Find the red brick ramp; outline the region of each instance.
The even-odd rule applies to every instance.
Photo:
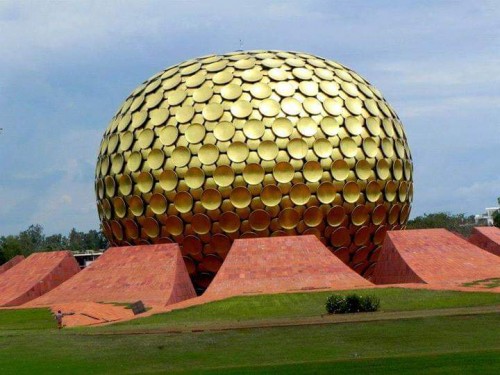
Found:
[[[484,279],[500,277],[500,258],[479,248],[458,236],[444,229],[426,229],[417,230],[391,231],[387,233],[380,255],[371,279],[375,284],[423,283],[438,285],[460,286],[464,283]]]
[[[17,255],[5,263],[1,265],[0,266],[0,274],[1,274],[10,269],[25,259],[25,257],[21,255]]]
[[[494,227],[477,227],[472,229],[473,230],[469,238],[469,242],[485,250],[498,256],[500,256],[500,228]]]
[[[334,255],[313,235],[244,239],[235,240],[223,264],[212,282],[203,296],[204,299],[219,299],[236,295],[281,293],[323,289],[346,289],[368,287],[373,285],[353,271]]]
[[[111,248],[90,265],[58,288],[31,303],[32,306],[46,306],[77,302],[109,302],[129,303],[141,300],[146,306],[157,305],[164,306],[197,296],[196,295],[177,244],[162,244],[158,245],[132,246]]]
[[[70,251],[56,251],[54,252],[45,252],[35,253],[0,275],[0,306],[16,306],[21,305],[41,296],[55,288],[79,272],[80,269],[77,262]]]

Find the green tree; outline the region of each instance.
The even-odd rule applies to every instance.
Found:
[[[34,252],[41,251],[43,250],[43,246],[45,239],[42,226],[37,224],[38,225],[30,225],[28,229],[24,231],[20,232],[18,237],[21,245],[21,250],[23,255],[28,255]]]
[[[494,226],[500,228],[500,210],[498,210],[493,214],[493,218]],[[500,208],[500,197],[499,198],[498,196],[497,201]]]
[[[43,246],[44,251],[64,250],[68,248],[68,241],[66,237],[60,234],[56,234],[49,236],[45,237],[45,238]]]
[[[0,237],[0,264],[3,264],[17,255],[22,255],[22,246],[19,240],[19,236],[10,235],[8,236],[4,236]]]
[[[407,225],[407,229],[410,229],[444,228],[456,232],[464,236],[469,236],[474,223],[474,215],[468,216],[464,214],[452,214],[445,212],[438,212],[440,213],[424,214],[423,216],[419,216],[409,221]]]

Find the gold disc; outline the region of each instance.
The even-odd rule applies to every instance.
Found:
[[[308,117],[303,117],[298,120],[297,124],[297,128],[300,133],[305,137],[311,137],[315,135],[316,134],[318,129],[318,125],[312,118]]]
[[[380,204],[381,205],[376,206],[373,211],[372,214],[372,221],[374,225],[380,225],[384,223],[386,219],[386,215],[387,211],[384,205]]]
[[[345,201],[349,203],[356,203],[358,200],[360,196],[360,189],[357,183],[352,181],[345,183],[343,190],[343,196]]]
[[[264,134],[265,130],[264,123],[263,125],[262,121],[256,120],[250,120],[245,123],[245,124],[243,128],[243,131],[246,136],[250,139],[257,139],[261,138]]]
[[[316,227],[320,225],[322,223],[323,219],[323,214],[320,208],[318,207],[313,206],[308,208],[307,208],[305,212],[304,213],[304,220],[305,224],[309,227]]]
[[[350,241],[350,237],[348,229],[344,227],[339,227],[333,231],[331,236],[330,239],[331,242],[334,247],[340,247],[349,245]]]
[[[364,160],[359,160],[356,164],[355,170],[357,175],[359,179],[363,180],[367,180],[371,175],[371,171],[372,171],[371,167],[367,160],[363,159]]]
[[[211,144],[205,144],[199,149],[198,153],[198,157],[201,162],[202,163],[206,165],[210,165],[215,163],[217,160],[219,156],[219,150],[215,145]],[[174,162],[175,164],[175,159]]]
[[[304,158],[307,154],[308,148],[307,144],[303,139],[299,138],[295,138],[290,141],[287,146],[287,150],[290,156],[295,159],[300,159]]]
[[[278,115],[280,111],[280,107],[279,103],[272,99],[264,99],[259,105],[259,112],[264,116],[269,117],[273,117]]]
[[[191,167],[193,168],[189,168],[184,177],[185,181],[188,186],[189,187],[193,189],[197,189],[203,186],[205,179],[205,175],[202,169],[201,169],[197,167]]]
[[[225,187],[230,186],[233,182],[235,178],[235,175],[233,169],[228,166],[223,165],[216,168],[213,177],[217,185],[221,187]]]
[[[151,208],[151,209],[155,214],[160,215],[166,212],[167,206],[167,201],[165,197],[161,194],[153,194],[151,197],[149,204]]]
[[[181,213],[186,213],[190,211],[192,209],[193,205],[193,199],[191,195],[187,192],[178,192],[175,196],[174,201],[174,205],[177,210]]]
[[[220,141],[228,141],[234,136],[235,132],[235,128],[233,124],[229,122],[219,122],[215,127],[213,132],[216,139]]]
[[[180,167],[186,166],[189,162],[191,158],[191,154],[190,150],[186,147],[182,146],[175,148],[172,153],[172,158],[171,156],[172,161],[175,166]]]
[[[321,178],[323,174],[323,170],[320,163],[315,161],[309,161],[304,165],[303,172],[304,178],[309,182],[318,182]]]
[[[334,185],[330,182],[324,182],[319,185],[317,192],[317,197],[320,202],[324,204],[328,204],[332,202],[335,198],[336,194],[336,189]]]
[[[381,195],[381,188],[378,182],[376,181],[370,181],[367,185],[365,194],[368,201],[373,202],[377,202]]]
[[[141,197],[135,195],[131,197],[130,198],[128,202],[129,207],[134,216],[141,216],[144,210],[144,204]]]
[[[147,158],[147,162],[150,168],[154,170],[159,169],[162,167],[165,159],[165,156],[162,150],[158,149],[152,149],[149,153]]]
[[[184,224],[180,218],[176,216],[169,216],[165,222],[165,230],[173,236],[177,236],[181,235],[184,230]]]
[[[340,142],[340,149],[343,155],[347,157],[352,157],[356,156],[357,152],[357,146],[355,142],[352,138],[346,137],[348,138],[342,138]]]
[[[248,147],[245,143],[241,142],[234,142],[228,147],[227,151],[227,155],[231,161],[239,163],[245,161],[249,155],[249,151]]]
[[[209,232],[211,228],[211,222],[209,217],[203,214],[199,213],[194,215],[191,221],[191,224],[193,229],[197,234],[201,234],[201,235],[209,233]]]
[[[274,166],[273,171],[273,175],[276,181],[280,183],[286,183],[290,182],[293,178],[295,172],[293,167],[290,163],[286,162],[279,162]]]
[[[215,210],[215,209],[219,208],[222,202],[222,198],[221,194],[218,190],[214,189],[205,189],[202,194],[201,198],[201,202],[203,207],[208,210]]]
[[[161,143],[166,146],[170,146],[170,145],[174,144],[178,136],[178,130],[176,127],[172,126],[164,126],[159,132],[159,138]]]
[[[263,203],[267,206],[272,207],[277,206],[281,202],[282,196],[281,190],[275,185],[266,185],[262,190],[261,195],[261,199]]]
[[[278,220],[281,227],[285,229],[292,229],[296,227],[299,222],[300,218],[300,213],[299,215],[298,211],[293,208],[286,208],[280,212]]]
[[[346,161],[342,159],[338,159],[333,162],[332,165],[331,169],[332,175],[335,179],[339,181],[343,181],[346,180],[349,174],[350,170],[348,165]]]
[[[252,211],[249,217],[249,222],[252,229],[258,231],[262,231],[268,228],[270,224],[271,219],[269,213],[264,210],[260,209],[257,210],[253,211]]]
[[[224,212],[220,217],[219,223],[222,230],[228,233],[233,233],[237,231],[240,227],[240,220],[239,216],[235,213],[230,211],[226,212]]]
[[[263,168],[260,164],[254,163],[253,163],[246,165],[243,171],[243,177],[246,182],[251,185],[256,185],[261,183],[264,179],[265,172]]]
[[[251,192],[250,194],[249,190],[245,187],[240,186],[233,189],[230,194],[230,200],[234,207],[239,208],[243,208],[248,207],[251,201],[252,197]]]
[[[291,121],[287,118],[285,117],[282,117],[275,119],[272,125],[272,130],[274,134],[278,137],[284,138],[288,137],[292,134],[293,130],[293,125]]]
[[[346,217],[345,209],[341,206],[336,205],[332,207],[329,211],[327,215],[327,221],[329,225],[335,227],[341,225],[344,221]]]
[[[193,125],[189,125],[185,133],[186,140],[191,143],[194,144],[201,142],[204,138],[206,133],[205,128],[203,125],[197,124],[191,124]]]
[[[369,210],[366,206],[362,205],[359,205],[355,207],[351,213],[351,221],[354,225],[358,226],[362,226],[363,225],[368,221],[369,217]]]
[[[136,183],[139,190],[143,193],[147,193],[151,191],[153,187],[154,183],[154,179],[150,172],[141,172],[137,178],[137,182]]]
[[[171,170],[164,170],[161,174],[159,178],[159,182],[162,189],[166,191],[171,191],[175,189],[177,185],[178,181],[178,180],[177,176],[175,172]]]
[[[311,193],[309,188],[306,184],[300,183],[293,185],[290,191],[290,198],[293,203],[297,205],[304,205],[308,203],[311,196]]]

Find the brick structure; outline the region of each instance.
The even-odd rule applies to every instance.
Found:
[[[79,272],[80,268],[70,251],[57,251],[55,252],[47,252],[35,253],[31,255],[23,261],[6,271],[0,275],[0,306],[16,306],[24,304],[36,298],[41,296],[55,288]]]
[[[369,287],[373,285],[353,271],[332,253],[313,235],[303,235],[301,236],[290,236],[248,239],[239,239],[234,242],[221,268],[203,296],[204,299],[211,300],[237,295],[294,292],[319,289],[347,289]]]
[[[500,229],[496,227],[477,227],[473,229],[472,233],[469,238],[469,242],[487,251],[496,255],[500,256]]]
[[[133,246],[111,248],[90,265],[73,278],[48,294],[34,301],[29,305],[36,306],[55,305],[64,303],[81,302],[117,302],[130,303],[142,300],[147,306],[156,305],[163,306],[181,301],[196,296],[196,295],[177,244],[161,244],[157,245]]]
[[[444,229],[426,229],[420,230],[392,231],[388,232],[384,242],[383,247],[373,273],[370,279],[377,284],[418,283],[425,283],[433,285],[440,285],[459,286],[463,283],[483,279],[500,277],[500,258],[483,250],[454,234]]]
[[[0,266],[0,274],[1,274],[10,269],[25,259],[25,257],[21,255],[17,255],[5,263],[1,265]]]

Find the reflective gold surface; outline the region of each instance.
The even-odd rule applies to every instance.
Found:
[[[128,97],[112,119],[103,137],[96,169],[95,185],[98,209],[104,233],[113,245],[127,245],[173,241],[180,243],[189,273],[198,289],[204,289],[222,263],[234,239],[279,235],[314,234],[358,272],[362,273],[374,263],[387,230],[404,228],[410,212],[413,192],[411,156],[401,121],[376,89],[354,72],[337,63],[308,54],[274,51],[238,52],[219,56],[207,56],[171,67],[145,82]]]

